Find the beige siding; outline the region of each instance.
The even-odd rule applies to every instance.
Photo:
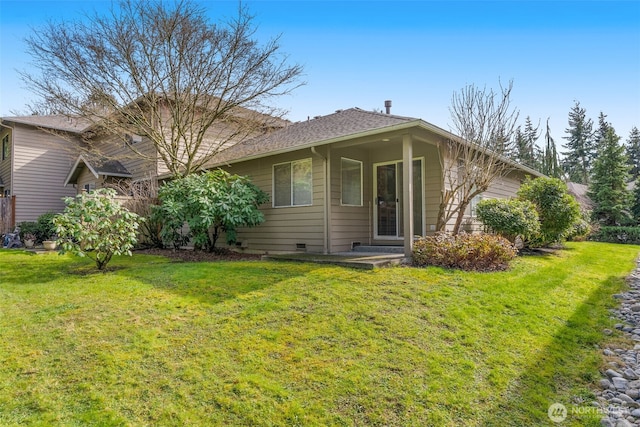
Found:
[[[0,151],[0,178],[4,186],[3,188],[0,188],[0,197],[2,197],[5,190],[11,190],[11,162],[12,154],[11,156],[12,146],[12,137],[10,129],[2,127],[0,130],[0,150],[2,150],[2,141],[7,135],[9,138],[9,151],[8,156],[2,161],[2,154]]]
[[[103,178],[101,177],[96,178],[90,170],[85,166],[83,166],[82,172],[78,175],[76,187],[77,192],[79,193],[83,191],[86,185],[92,185],[95,189],[103,187]]]
[[[114,135],[110,135],[94,142],[94,145],[100,154],[110,159],[118,160],[132,175],[132,180],[139,180],[158,176],[157,175],[154,145],[145,138],[140,142],[134,144],[130,147],[119,137]]]
[[[321,253],[324,249],[324,210],[323,206],[324,194],[324,176],[323,161],[308,150],[302,150],[291,153],[234,164],[228,168],[229,172],[240,175],[248,175],[254,184],[270,195],[270,202],[262,206],[261,210],[265,217],[265,223],[253,228],[245,228],[238,230],[238,240],[244,243],[251,250],[275,252],[285,252],[296,251],[296,244],[305,244],[307,252]],[[286,207],[276,208],[272,207],[273,192],[272,183],[273,164],[303,159],[312,157],[313,191],[312,206]]]
[[[331,174],[330,172],[331,200],[330,212],[331,218],[330,252],[350,251],[353,243],[358,242],[364,245],[369,244],[372,234],[372,185],[372,175],[368,150],[357,147],[331,150],[330,157]],[[342,187],[342,176],[341,161],[342,157],[362,162],[363,171],[362,176],[362,206],[345,206],[341,204]]]
[[[67,141],[58,136],[36,129],[20,125],[16,125],[14,129],[14,174],[13,193],[16,197],[16,221],[34,221],[40,215],[48,211],[61,212],[64,208],[63,197],[75,195],[75,189],[70,186],[66,187],[63,184],[77,156],[77,150],[73,150],[76,143]]]

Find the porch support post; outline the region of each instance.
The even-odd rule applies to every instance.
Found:
[[[405,257],[412,257],[414,226],[413,213],[413,143],[411,135],[404,133],[403,138],[403,206],[402,204],[403,220],[404,246],[404,253]]]

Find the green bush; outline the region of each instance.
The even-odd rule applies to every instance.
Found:
[[[503,237],[489,234],[469,234],[463,233],[456,235],[444,233],[437,233],[436,235],[423,237],[415,242],[413,252],[413,263],[417,266],[437,266],[476,271],[489,271],[504,270],[509,267],[509,262],[517,255],[517,251],[513,244]]]
[[[528,179],[523,183],[518,192],[518,197],[523,200],[529,200],[535,205],[539,216],[540,226],[540,232],[533,243],[542,247],[565,239],[572,227],[580,218],[580,207],[576,200],[568,193],[566,184],[559,179],[540,177],[532,180]]]
[[[525,241],[537,236],[540,230],[539,218],[534,204],[526,200],[486,199],[479,202],[476,212],[479,220],[491,231],[504,237],[513,243],[519,235]]]
[[[36,222],[32,222],[26,221],[25,222],[21,222],[19,225],[20,229],[20,236],[22,240],[24,240],[26,235],[30,234],[36,237],[36,241],[40,241],[38,239],[39,234],[38,229],[39,231],[38,225]]]
[[[57,243],[61,248],[61,253],[68,252],[81,257],[87,256],[95,261],[99,270],[104,269],[114,255],[131,255],[131,250],[136,242],[139,216],[129,211],[115,200],[116,191],[112,189],[99,189],[89,193],[84,192],[74,197],[65,198],[66,207],[64,212],[56,216],[53,221],[59,236]]]
[[[56,229],[52,219],[56,216],[56,212],[48,212],[39,216],[35,222],[27,221],[20,223],[19,225],[21,232],[21,237],[27,234],[31,234],[36,237],[36,242],[40,243],[45,240],[55,239],[56,233]]]
[[[589,240],[611,243],[636,244],[640,244],[640,227],[609,226],[601,226],[598,230],[589,236]]]
[[[221,169],[192,175],[170,181],[159,189],[160,206],[155,208],[154,219],[162,223],[161,235],[165,241],[176,246],[183,244],[189,237],[182,234],[183,224],[188,223],[195,249],[204,249],[213,252],[218,239],[224,232],[228,244],[236,243],[236,228],[256,226],[264,221],[264,217],[257,207],[269,200],[268,195],[251,183],[248,177],[229,174]]]
[[[54,218],[57,214],[54,212],[48,212],[39,216],[36,222],[38,227],[38,232],[36,236],[38,241],[50,240],[54,240],[56,236],[56,227],[53,221]]]

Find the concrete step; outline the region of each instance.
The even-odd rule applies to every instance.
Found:
[[[385,253],[404,254],[404,247],[400,246],[379,246],[381,245],[373,246],[366,246],[360,245],[362,246],[357,246],[353,248],[353,252],[377,253]]]

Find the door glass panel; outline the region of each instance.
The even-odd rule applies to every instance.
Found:
[[[393,164],[377,166],[376,174],[377,176],[377,195],[376,199],[377,219],[377,234],[380,236],[397,236],[397,214],[396,210],[397,204],[396,181],[396,165]]]

